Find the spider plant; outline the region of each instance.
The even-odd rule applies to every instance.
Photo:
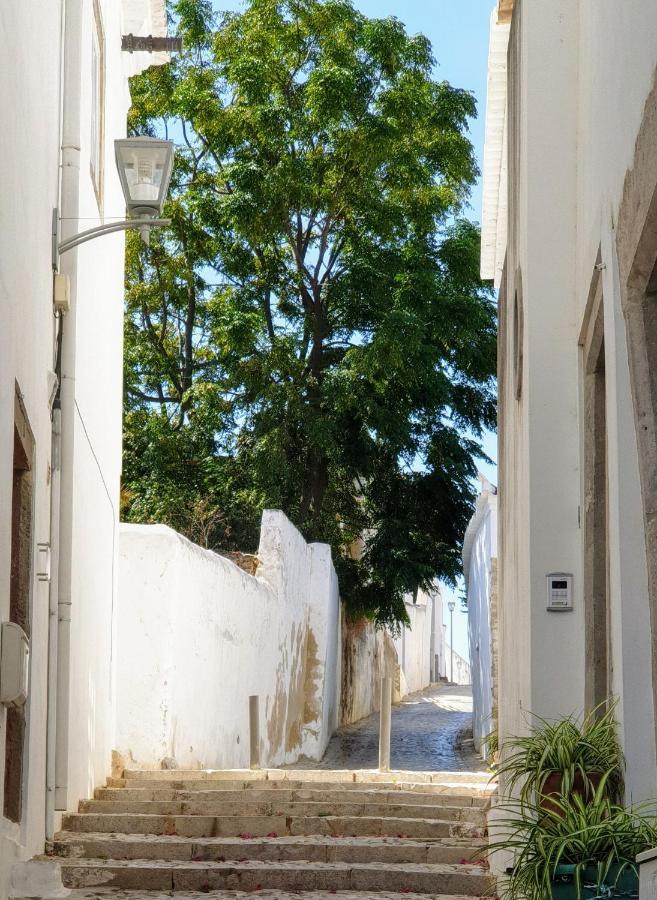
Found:
[[[497,729],[494,729],[485,736],[482,742],[483,746],[485,747],[487,756],[492,757],[499,752],[499,735]]]
[[[488,852],[509,851],[514,855],[515,863],[501,894],[504,900],[543,900],[560,897],[576,899],[612,895],[613,888],[638,891],[638,878],[635,863],[637,854],[657,845],[657,824],[654,807],[638,807],[627,809],[612,802],[607,795],[607,785],[602,781],[588,802],[579,794],[553,799],[549,807],[536,806],[532,809],[519,801],[509,801],[504,805],[509,816],[498,821],[498,825],[507,836],[488,845]],[[563,872],[566,880],[559,883]]]
[[[616,801],[620,799],[623,789],[624,758],[617,734],[617,722],[615,716],[616,702],[611,702],[605,712],[599,706],[581,720],[570,716],[555,722],[537,716],[533,716],[534,726],[528,736],[511,738],[503,744],[504,756],[497,769],[508,795],[514,795],[518,787],[520,800],[525,804],[535,804],[539,796],[556,794],[566,798],[575,791],[590,798],[603,777],[609,799]],[[558,776],[556,790],[546,790],[546,784],[551,776]]]

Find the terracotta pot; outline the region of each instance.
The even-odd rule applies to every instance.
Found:
[[[563,778],[562,774],[558,772],[554,772],[548,776],[543,786],[541,802],[541,808],[552,812],[556,812],[560,809],[556,804],[550,801],[551,796],[559,798],[562,797],[562,782]],[[578,795],[587,799],[587,791],[584,780],[581,774],[577,773],[569,796]],[[598,789],[603,777],[602,773],[593,772],[588,774],[588,778],[590,785],[589,791]]]

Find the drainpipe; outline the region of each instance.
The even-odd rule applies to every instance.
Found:
[[[59,386],[61,382],[61,351],[64,323],[61,313],[55,321],[53,357],[53,368],[57,378],[57,390],[52,409],[51,440],[50,525],[50,544],[51,560],[49,590],[47,696],[45,836],[49,843],[55,838],[55,794],[56,782],[55,759],[56,737],[57,651],[59,576],[59,528],[61,485],[61,401]],[[58,120],[59,130],[57,149],[57,183],[56,204],[58,205],[61,192],[60,148],[62,143],[64,80],[64,41],[66,22],[65,0],[60,0],[59,48],[60,55],[59,68]],[[53,220],[53,228],[56,234],[57,221]]]
[[[70,278],[70,310],[60,323],[62,329],[59,378],[60,383],[57,401],[60,410],[61,426],[57,500],[52,504],[54,516],[59,513],[53,532],[57,539],[56,583],[51,601],[51,613],[54,618],[56,604],[57,624],[55,646],[51,656],[49,725],[54,718],[54,736],[49,729],[49,747],[48,774],[54,777],[54,799],[50,800],[52,783],[47,791],[53,820],[55,810],[67,810],[68,803],[69,712],[71,593],[75,385],[77,250],[72,249],[60,260],[60,269]],[[79,223],[80,127],[81,56],[82,50],[82,0],[64,0],[63,81],[61,123],[60,189],[59,208],[61,220],[61,238],[65,239],[77,232]]]

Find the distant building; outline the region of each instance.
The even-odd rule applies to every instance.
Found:
[[[480,751],[485,737],[497,728],[498,685],[497,680],[497,627],[498,611],[497,588],[497,489],[482,476],[482,489],[477,501],[475,513],[466,532],[463,550],[463,557],[467,602],[469,640],[473,695],[473,727],[475,746]]]
[[[619,698],[618,714],[627,762],[627,800],[640,801],[657,796],[657,106],[657,5],[650,0],[619,4],[610,0],[500,0],[492,17],[487,109],[482,236],[482,275],[499,287],[499,721],[501,738],[527,731],[533,713],[552,718],[595,708],[611,696]]]
[[[410,594],[405,601],[406,611],[409,618],[409,626],[402,628],[399,635],[394,640],[400,672],[400,695],[416,692],[439,680],[445,673],[445,662],[446,654],[442,621],[442,593],[437,583],[431,592],[419,591],[414,599]]]
[[[3,124],[0,136],[0,310],[0,621],[14,626],[3,630],[3,660],[9,659],[10,635],[26,634],[29,648],[29,682],[26,705],[14,705],[15,687],[4,674],[0,724],[0,898],[6,898],[12,865],[41,852],[65,810],[74,810],[110,774],[115,696],[112,673],[121,442],[124,239],[121,234],[108,235],[61,256],[53,257],[53,209],[64,239],[106,221],[125,218],[125,204],[114,162],[114,138],[125,137],[129,102],[128,76],[165,59],[149,53],[122,53],[122,34],[166,35],[165,0],[25,0],[0,4],[0,34],[3,46],[0,103]]]

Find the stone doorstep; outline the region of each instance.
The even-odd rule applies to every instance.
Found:
[[[490,874],[480,867],[471,865],[370,863],[272,862],[253,860],[237,862],[189,862],[134,860],[129,861],[68,859],[60,861],[64,886],[71,888],[106,886],[128,889],[163,890],[194,890],[231,889],[256,890],[263,885],[284,890],[346,890],[350,889],[375,891],[389,889],[401,891],[456,893],[478,897],[490,891]]]
[[[248,898],[262,898],[262,900],[326,900],[330,897],[336,897],[342,900],[372,900],[371,892],[337,891],[325,892],[309,891],[289,893],[283,891],[267,889],[255,892],[229,891],[209,891],[205,893],[182,891],[176,893],[177,900],[248,900]],[[67,900],[171,900],[171,893],[137,891],[125,891],[117,889],[99,889],[90,890],[84,889],[76,889],[69,892]],[[418,894],[413,892],[398,893],[386,891],[376,893],[376,900],[472,900],[471,895]],[[484,896],[479,900],[487,900]]]
[[[63,831],[78,832],[128,833],[178,835],[191,837],[236,836],[246,833],[260,838],[274,832],[280,835],[296,835],[393,836],[422,838],[459,837],[482,837],[481,829],[468,822],[452,822],[434,819],[417,819],[396,817],[342,816],[311,817],[307,816],[207,816],[83,813],[65,816],[62,825]]]
[[[186,800],[236,802],[270,802],[274,800],[289,802],[314,802],[428,805],[439,807],[485,807],[489,798],[467,794],[408,791],[400,789],[389,791],[382,789],[372,790],[359,784],[349,785],[348,791],[345,786],[313,788],[274,787],[271,782],[269,789],[253,788],[247,789],[209,788],[206,782],[192,783],[182,788],[172,786],[116,787],[97,788],[94,794],[95,800],[156,801],[182,801]]]
[[[49,851],[54,857],[109,859],[163,859],[185,861],[220,861],[240,859],[337,862],[460,863],[467,861],[475,863],[481,859],[485,842],[454,838],[429,841],[417,841],[395,838],[331,838],[312,836],[283,837],[258,839],[222,838],[201,839],[159,836],[90,834],[61,833],[50,846]]]
[[[356,816],[412,818],[467,822],[484,826],[486,821],[486,812],[478,808],[449,806],[375,803],[365,804],[319,801],[298,801],[286,802],[277,797],[268,802],[251,802],[244,800],[224,802],[220,800],[207,801],[199,800],[160,801],[98,800],[81,801],[78,808],[81,813],[180,815],[221,816],[256,816],[267,815],[293,817],[298,816],[320,817],[325,816],[352,817]]]

